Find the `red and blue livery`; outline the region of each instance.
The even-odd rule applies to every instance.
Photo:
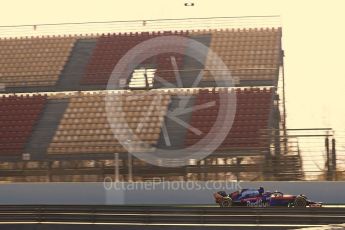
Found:
[[[276,207],[274,206],[283,207],[298,207],[302,208],[309,207],[322,207],[322,203],[309,200],[305,195],[288,195],[278,191],[272,192],[268,191],[264,191],[264,188],[260,187],[259,189],[244,189],[227,194],[225,191],[221,191],[214,193],[215,202],[220,205],[220,207],[244,206],[251,207]]]

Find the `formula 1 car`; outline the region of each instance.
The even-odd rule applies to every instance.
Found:
[[[297,207],[301,208],[310,207],[322,207],[322,203],[309,200],[305,195],[287,195],[282,193],[278,191],[272,192],[266,191],[266,193],[262,187],[258,189],[244,189],[227,194],[225,191],[221,191],[214,193],[215,202],[218,203],[220,207],[244,206],[251,207],[270,207],[274,206],[287,207]]]

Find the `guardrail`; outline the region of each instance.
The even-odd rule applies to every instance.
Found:
[[[310,224],[314,225],[342,223],[345,222],[345,208],[246,208],[242,207],[230,208],[206,207],[147,206],[73,206],[65,205],[63,206],[0,206],[0,222],[13,223],[27,222],[46,223],[91,223],[106,224],[108,223],[128,225],[132,223],[155,224],[242,224],[295,224]]]

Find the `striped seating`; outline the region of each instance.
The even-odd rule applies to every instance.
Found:
[[[175,32],[165,31],[164,32],[146,33],[148,32],[143,33],[117,34],[111,34],[103,35],[98,38],[96,47],[93,52],[86,69],[85,75],[83,77],[81,84],[92,85],[106,85],[112,72],[119,60],[131,49],[142,42],[154,38],[161,36],[176,35],[183,36],[187,36],[188,33],[176,31]],[[178,53],[164,53],[157,56],[149,58],[142,63],[143,65],[154,66],[157,70],[157,75],[166,80],[171,81],[175,74],[170,70],[174,69],[171,63],[171,56],[175,56],[175,60],[178,70],[183,66],[183,55]],[[128,79],[128,83],[130,79]]]
[[[98,153],[105,153],[126,152],[126,150],[121,142],[126,137],[130,143],[131,151],[137,152],[144,151],[153,151],[160,134],[160,130],[164,117],[167,112],[167,107],[170,102],[170,95],[155,93],[149,94],[128,92],[130,93],[108,94],[108,96],[104,93],[94,94],[83,94],[79,96],[72,97],[58,128],[52,142],[49,147],[48,153],[53,154]],[[116,106],[110,108],[110,114],[107,113],[105,100],[109,97]],[[157,96],[162,100],[157,100]],[[112,121],[110,125],[108,121]]]

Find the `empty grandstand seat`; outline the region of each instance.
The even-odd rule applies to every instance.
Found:
[[[251,88],[249,89],[238,89],[235,91],[237,100],[236,112],[230,132],[225,135],[225,139],[217,150],[230,150],[236,148],[246,149],[255,148],[267,148],[269,143],[268,137],[264,135],[269,127],[269,119],[271,111],[273,90]],[[210,91],[208,89],[200,91],[195,100],[197,105],[201,105],[210,102],[215,102],[215,105],[204,109],[193,111],[190,123],[191,126],[202,132],[202,134],[197,134],[188,128],[185,144],[186,147],[193,145],[205,137],[214,125],[219,116],[222,118],[220,119],[228,119],[220,114],[218,116],[219,102],[219,92]],[[226,91],[221,92],[225,93]]]
[[[143,41],[160,36],[174,35],[187,36],[187,32],[182,32],[171,33],[170,30],[162,33],[158,32],[150,33],[141,33],[119,34],[110,34],[102,35],[97,41],[96,47],[94,50],[86,68],[86,70],[81,83],[90,85],[97,84],[106,85],[111,74],[118,61],[131,49]],[[182,68],[183,62],[183,55],[179,53],[164,53],[148,59],[142,62],[142,64],[147,64],[154,65],[157,70],[156,74],[162,78],[169,81],[174,77],[174,72],[165,70],[172,70],[173,68],[171,61],[171,56],[175,57],[176,64],[178,69]],[[179,52],[184,52],[183,47]]]
[[[29,38],[20,38],[0,39],[0,82],[6,86],[4,87],[16,87],[39,86],[50,86],[55,85],[64,66],[67,61],[75,42],[76,38],[72,37],[31,37]]]
[[[24,152],[25,145],[30,137],[33,127],[37,121],[44,107],[46,100],[46,96],[38,95],[32,96],[4,96],[0,97],[0,155],[7,155],[20,154]]]
[[[252,81],[273,80],[277,79],[279,67],[281,63],[281,28],[274,28],[258,29],[236,29],[216,31],[209,31],[211,34],[211,38],[210,49],[216,53],[219,56],[230,71],[233,78],[237,78],[241,81],[247,80]],[[209,71],[206,71],[204,76],[203,81],[208,81],[221,80],[225,81],[229,79],[229,76],[221,74],[220,66],[218,66],[215,60],[208,56],[206,62],[205,69],[208,70],[213,69],[215,74],[212,76]]]
[[[61,121],[51,144],[48,149],[48,153],[53,154],[104,153],[126,152],[126,150],[119,141],[127,138],[129,133],[132,133],[129,148],[133,151],[152,151],[159,138],[161,129],[162,123],[167,112],[167,108],[170,101],[170,95],[162,94],[159,92],[150,94],[142,93],[124,93],[108,95],[107,100],[114,102],[116,106],[107,109],[112,115],[107,116],[106,104],[105,100],[106,94],[102,93],[94,94],[84,94],[77,96],[71,98],[69,104]],[[114,121],[109,124],[108,119]]]

